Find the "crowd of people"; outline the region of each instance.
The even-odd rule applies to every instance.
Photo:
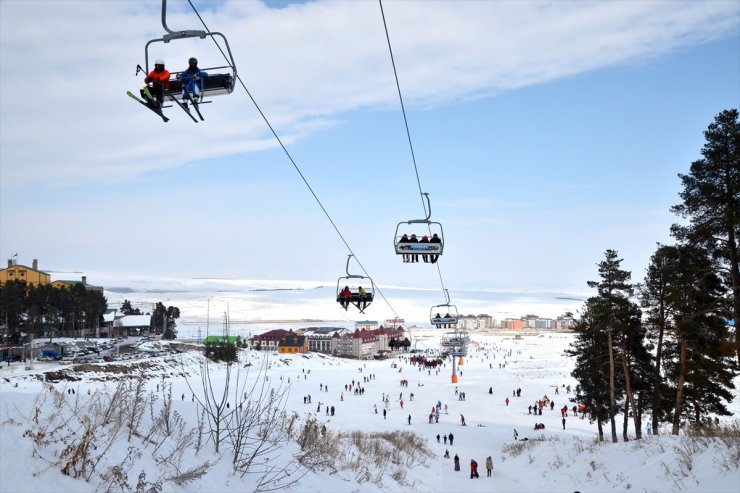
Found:
[[[408,378],[394,379],[394,384],[400,386],[400,391],[378,388],[375,384],[375,374],[362,375],[359,379],[351,379],[334,390],[338,395],[328,394],[328,385],[319,382],[319,391],[328,396],[320,401],[316,409],[317,414],[332,417],[341,409],[346,393],[361,399],[368,395],[374,395],[372,387],[381,392],[380,400],[370,404],[372,415],[394,424],[400,421],[407,425],[419,422],[415,416],[419,409],[412,392],[404,396],[410,383]],[[443,400],[456,401],[460,404],[450,403],[459,418],[457,425],[467,430],[470,426],[487,427],[484,423],[467,422],[464,411],[480,405],[479,394],[474,392],[474,387],[466,387],[464,391],[455,385],[446,398],[440,396],[426,414],[428,425],[448,427],[453,423],[448,419],[441,419],[449,413],[448,406]],[[429,372],[423,378],[447,378],[447,372],[439,372],[450,364],[450,357],[440,357],[435,350],[423,354],[401,355],[389,364],[392,371],[405,365]],[[432,441],[440,448],[439,454],[444,458],[453,460],[453,471],[460,471],[462,450],[453,433],[447,430],[443,432],[433,431]],[[484,363],[497,358],[505,362],[513,356],[512,350],[503,351],[492,348],[478,347],[468,357],[468,362]],[[528,412],[540,416],[550,415],[549,410],[556,414],[554,401],[546,394],[532,405],[528,405]],[[519,399],[527,393],[520,387],[514,389],[499,402],[502,410],[508,408],[519,409]],[[477,458],[465,457],[465,461],[470,461],[470,479],[479,479]],[[566,424],[566,417],[571,409],[565,404],[558,407],[563,430]],[[547,419],[538,419],[532,426],[535,431],[544,433],[546,421],[552,427]],[[486,477],[493,477],[493,458],[489,456],[485,458]],[[480,389],[480,395],[495,396],[494,386]],[[520,439],[518,431],[513,429],[513,441],[528,440],[526,436]],[[585,413],[586,407],[574,405],[572,411]],[[304,403],[308,404],[312,402],[311,394],[304,396]],[[470,436],[467,431],[461,431],[462,440]],[[466,393],[471,397],[472,407],[468,407]],[[417,385],[421,388],[423,372]],[[488,369],[494,371],[493,365],[489,364]],[[366,365],[358,369],[361,374]],[[571,390],[562,385],[565,391]]]

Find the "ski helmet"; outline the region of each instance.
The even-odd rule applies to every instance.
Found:
[[[154,65],[160,65],[164,66],[165,64],[163,60],[161,59],[157,59],[156,61],[155,59]]]
[[[193,57],[191,57],[188,61],[189,64],[192,65],[196,65],[197,67],[198,62],[197,58]]]

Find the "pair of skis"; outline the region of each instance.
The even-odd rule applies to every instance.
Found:
[[[131,91],[127,91],[127,95],[141,104],[162,118],[163,122],[168,122],[169,118],[164,115],[161,108],[158,104],[151,104],[133,94]],[[191,114],[189,108],[175,98],[170,91],[165,91],[165,94],[183,110],[196,124],[198,120]],[[188,92],[187,98],[191,103],[201,121],[205,120],[200,112],[198,102],[197,104]],[[150,101],[155,101],[154,99],[148,91],[148,87],[143,90],[148,94]]]

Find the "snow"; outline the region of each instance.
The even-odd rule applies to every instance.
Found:
[[[343,360],[319,354],[296,355],[243,351],[242,363],[252,362],[248,379],[258,379],[256,368],[265,361],[271,386],[290,385],[285,409],[296,412],[302,419],[315,414],[332,434],[344,431],[389,432],[411,431],[425,439],[433,455],[407,470],[402,484],[389,477],[399,466],[388,464],[380,480],[359,482],[357,472],[342,468],[332,475],[327,471],[309,472],[287,491],[304,492],[491,492],[594,492],[617,491],[660,492],[740,492],[740,473],[729,454],[738,454],[737,440],[727,448],[712,440],[704,447],[684,436],[646,436],[642,439],[621,443],[621,415],[619,419],[620,443],[596,442],[596,425],[569,415],[563,431],[559,408],[573,405],[562,386],[577,383],[569,376],[573,363],[562,355],[573,335],[556,333],[515,339],[510,335],[471,333],[472,348],[464,362],[458,384],[452,384],[450,365],[437,372],[420,371],[400,357],[382,361]],[[89,482],[65,476],[48,460],[60,452],[62,445],[36,448],[25,430],[38,430],[56,407],[39,376],[45,372],[65,368],[58,363],[35,363],[31,371],[18,362],[0,369],[0,491],[10,493],[81,492],[104,491],[101,475],[93,475]],[[147,390],[156,393],[158,384],[172,383],[173,408],[182,415],[188,427],[195,427],[198,411],[187,382],[200,394],[200,354],[193,351],[149,359]],[[197,481],[180,486],[164,481],[162,491],[181,492],[254,491],[254,476],[234,474],[228,453],[216,454],[210,442],[197,453],[191,446],[181,458],[181,467],[193,467],[209,460],[209,471]],[[69,403],[78,398],[82,403],[109,395],[116,384],[105,371],[81,372],[79,381],[51,383]],[[127,442],[125,434],[114,442],[104,458],[108,465],[119,463],[132,445],[138,444],[141,455],[128,470],[130,484],[135,486],[138,473],[144,469],[150,482],[162,471],[155,465],[153,448],[135,440]],[[554,411],[546,406],[541,417],[529,415],[526,407],[546,394],[555,401]],[[438,424],[428,424],[428,413],[439,399],[448,406],[448,414],[442,413]],[[364,396],[344,390],[344,385],[371,375],[376,378],[364,384]],[[415,334],[429,346],[434,346],[443,331],[424,329]],[[462,471],[453,471],[452,460],[443,458],[445,449],[460,456]],[[454,446],[436,443],[436,434],[455,433]],[[469,479],[469,464],[472,457],[479,463],[480,479]],[[218,384],[224,383],[224,365],[211,365]],[[387,419],[383,420],[381,395],[391,395]],[[297,445],[291,443],[275,462],[289,460]],[[485,459],[489,455],[494,459],[493,478],[486,478]],[[336,415],[326,417],[324,405],[335,406]],[[535,421],[546,424],[545,431],[533,431]],[[531,439],[526,442],[512,440],[515,427],[520,437]],[[737,399],[729,405],[736,416],[740,409]],[[466,393],[466,401],[459,401],[454,389]],[[368,462],[374,477],[382,468]],[[512,397],[515,388],[522,388],[521,397]],[[460,426],[460,413],[465,415],[467,426]],[[401,378],[409,380],[409,387],[400,387]],[[312,404],[304,404],[303,398],[311,394]],[[39,408],[39,425],[32,419]],[[320,391],[320,384],[328,385],[329,392]],[[404,409],[400,407],[399,393],[403,393]],[[322,403],[321,413],[315,413],[318,402]],[[150,342],[144,346],[156,346],[164,343]]]

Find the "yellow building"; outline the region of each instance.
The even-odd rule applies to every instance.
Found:
[[[24,282],[29,285],[33,286],[50,284],[50,274],[42,271],[38,270],[38,260],[34,259],[32,263],[32,267],[18,264],[14,259],[8,259],[8,267],[0,270],[0,285],[16,280]]]
[[[281,337],[278,346],[278,353],[304,353],[308,352],[308,339],[304,336],[290,333]]]

